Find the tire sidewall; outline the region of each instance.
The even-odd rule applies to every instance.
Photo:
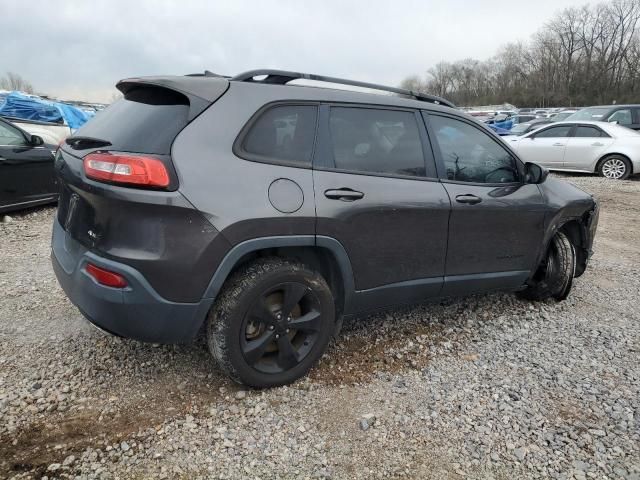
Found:
[[[249,288],[243,289],[233,302],[232,308],[219,310],[213,314],[219,318],[210,318],[209,335],[223,335],[222,343],[225,352],[221,352],[227,359],[232,372],[228,372],[236,380],[247,385],[260,388],[276,386],[291,383],[306,373],[323,354],[330,340],[335,324],[335,304],[329,287],[320,275],[305,268],[293,268],[285,262],[282,266],[251,278]],[[273,286],[287,282],[298,282],[307,285],[316,297],[321,309],[322,326],[312,348],[302,361],[293,368],[284,372],[269,374],[257,370],[247,363],[242,353],[240,340],[245,316],[258,297]]]
[[[519,296],[527,300],[540,301],[550,298],[554,298],[557,300],[564,300],[568,295],[572,286],[576,263],[575,247],[564,233],[560,232],[556,232],[548,247],[546,255],[547,261],[552,260],[559,269],[555,276],[550,278],[546,276],[533,283],[529,284],[526,289],[518,293]]]
[[[628,159],[622,156],[618,155],[609,155],[601,160],[598,169],[598,174],[604,178],[612,180],[624,180],[628,178],[631,174],[632,166]],[[620,160],[624,163],[625,167],[625,173],[620,177],[616,179],[610,178],[605,176],[603,172],[603,168],[605,164],[608,160],[613,160],[611,159],[616,159]]]

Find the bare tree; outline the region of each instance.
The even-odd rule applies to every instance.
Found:
[[[34,89],[32,85],[26,80],[18,74],[11,72],[7,72],[6,77],[0,77],[0,89],[9,90],[16,90],[21,91],[27,93],[34,93]]]
[[[443,61],[428,69],[425,79],[411,77],[411,84],[422,85],[431,93],[447,97],[461,105],[510,102],[517,105],[540,106],[570,106],[620,101],[637,101],[640,90],[640,0],[613,0],[607,3],[566,9],[555,16],[526,43],[506,44],[488,61],[468,59],[451,63]]]

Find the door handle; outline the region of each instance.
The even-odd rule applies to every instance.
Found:
[[[561,143],[554,143],[553,146],[565,146],[565,144]]]
[[[348,202],[353,201],[360,199],[364,197],[364,193],[347,188],[342,188],[338,189],[329,189],[324,192],[326,198],[331,199],[346,201]]]
[[[456,196],[456,200],[458,203],[469,204],[474,205],[479,203],[483,200],[479,197],[471,194],[462,194],[464,195],[460,195]]]
[[[595,142],[595,143],[590,144],[593,146],[604,146],[604,144],[599,142]]]

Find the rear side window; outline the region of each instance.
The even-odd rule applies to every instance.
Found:
[[[535,134],[535,138],[561,138],[568,137],[570,132],[572,128],[572,125],[561,126],[551,127],[541,131]]]
[[[144,86],[130,90],[124,97],[99,113],[84,126],[75,133],[76,136],[92,137],[112,143],[111,149],[128,152],[160,154],[169,154],[172,143],[176,136],[187,125],[189,112],[189,101],[184,95],[165,88]]]
[[[577,126],[574,136],[577,137],[587,138],[600,137],[609,137],[606,133],[599,129],[595,127],[591,126]]]
[[[316,125],[317,107],[313,105],[283,105],[273,107],[264,112],[250,127],[242,143],[242,151],[257,160],[276,161],[306,165],[310,165],[315,136]]]
[[[339,169],[361,172],[414,176],[426,176],[425,163],[420,136],[415,114],[411,112],[364,108],[332,107],[330,115],[330,129],[335,167]]]

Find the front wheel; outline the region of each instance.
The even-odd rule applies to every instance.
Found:
[[[241,267],[227,282],[208,317],[207,334],[209,348],[222,370],[237,382],[254,387],[271,387],[290,383],[304,375],[323,354],[335,329],[335,306],[331,291],[325,280],[320,274],[297,262],[279,258],[265,258]]]
[[[526,288],[517,294],[523,299],[538,301],[553,298],[557,300],[564,300],[570,292],[575,274],[576,260],[575,248],[571,242],[565,234],[561,232],[557,232],[551,241],[545,258],[532,278],[528,283]]]
[[[602,160],[599,165],[598,172],[600,175],[606,178],[618,180],[624,180],[630,176],[632,169],[631,163],[626,158],[616,155],[611,155]]]

